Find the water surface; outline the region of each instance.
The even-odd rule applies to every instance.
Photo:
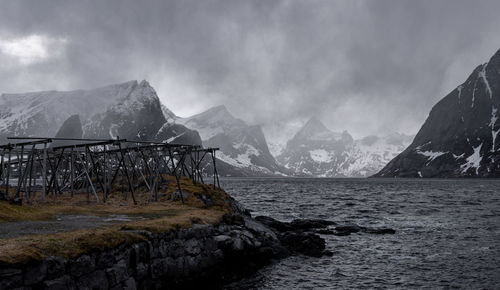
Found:
[[[231,178],[222,180],[222,186],[234,197],[252,211],[252,215],[265,215],[287,221],[297,218],[319,218],[342,222],[352,222],[362,226],[391,227],[397,231],[395,235],[373,235],[362,233],[343,237],[326,236],[328,249],[334,252],[334,257],[313,258],[301,256],[290,257],[263,269],[253,276],[230,286],[237,288],[277,289],[310,288],[460,288],[500,288],[500,180],[479,180],[379,179],[283,179]]]

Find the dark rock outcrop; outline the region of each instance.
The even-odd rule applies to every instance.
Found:
[[[500,177],[500,124],[498,120],[500,116],[500,49],[488,62],[477,67],[464,83],[460,85],[435,105],[432,109],[427,119],[409,147],[390,162],[375,176],[380,177]]]

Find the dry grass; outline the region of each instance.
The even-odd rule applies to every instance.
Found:
[[[32,235],[0,240],[0,263],[7,264],[23,264],[35,260],[39,260],[51,255],[72,258],[92,251],[112,248],[124,243],[129,243],[144,240],[144,237],[129,230],[145,230],[153,232],[166,232],[191,227],[194,223],[201,224],[216,224],[220,222],[224,214],[232,210],[226,201],[229,197],[223,190],[215,189],[211,186],[192,183],[190,179],[182,179],[181,189],[189,194],[189,198],[185,199],[185,203],[169,200],[170,194],[177,190],[172,186],[168,187],[158,202],[149,202],[149,192],[136,191],[136,197],[139,204],[134,205],[130,198],[124,201],[122,193],[113,192],[106,203],[87,202],[85,194],[76,195],[72,198],[60,196],[56,198],[48,196],[45,201],[34,200],[32,205],[18,206],[12,205],[5,202],[0,202],[0,221],[40,220],[48,219],[57,214],[78,214],[101,215],[117,214],[138,215],[147,219],[111,226],[60,233],[40,235]],[[213,200],[213,205],[207,206],[201,199],[195,196],[203,194]]]

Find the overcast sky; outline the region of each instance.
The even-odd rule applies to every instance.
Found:
[[[134,1],[38,1],[0,0],[0,92],[20,92],[55,89],[59,90],[84,89],[136,79],[147,79],[157,91],[162,102],[180,116],[187,116],[223,103],[236,116],[252,124],[297,124],[316,115],[330,128],[337,131],[347,130],[356,137],[394,132],[416,133],[435,103],[463,81],[478,64],[486,62],[500,47],[500,1],[416,0],[318,1],[206,1]]]

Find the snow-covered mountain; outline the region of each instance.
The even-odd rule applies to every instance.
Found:
[[[117,137],[135,140],[168,140],[176,143],[178,137],[188,134],[192,137],[189,143],[201,143],[199,136],[183,126],[177,125],[175,130],[165,130],[172,125],[167,122],[158,97],[155,91],[147,81],[131,81],[90,90],[80,90],[63,92],[55,91],[49,91],[19,94],[4,94],[0,96],[0,141],[5,142],[7,136],[53,136],[58,132],[65,121],[70,119],[71,128],[80,123],[83,136],[87,138],[113,138]],[[65,129],[65,134],[73,135]],[[159,135],[161,128],[163,133]]]
[[[267,175],[282,174],[284,169],[276,161],[269,151],[265,137],[260,126],[249,126],[243,121],[234,117],[224,106],[218,106],[196,115],[186,118],[178,118],[176,122],[199,132],[204,146],[211,147],[217,147],[221,149],[217,154],[217,158],[228,165],[222,174],[225,175]]]
[[[499,120],[500,97],[500,49],[493,56],[490,61],[477,67],[464,83],[460,85],[435,105],[411,145],[379,172],[376,176],[391,177],[500,177],[500,124]]]
[[[316,118],[312,118],[304,126],[287,144],[285,150],[277,158],[284,166],[292,171],[295,176],[341,177],[363,177],[371,175],[377,172],[391,160],[395,156],[404,150],[405,147],[410,144],[412,137],[401,134],[393,134],[383,137],[371,136],[358,140],[354,140],[352,136],[346,131],[341,133],[333,132],[324,126],[323,123]]]

